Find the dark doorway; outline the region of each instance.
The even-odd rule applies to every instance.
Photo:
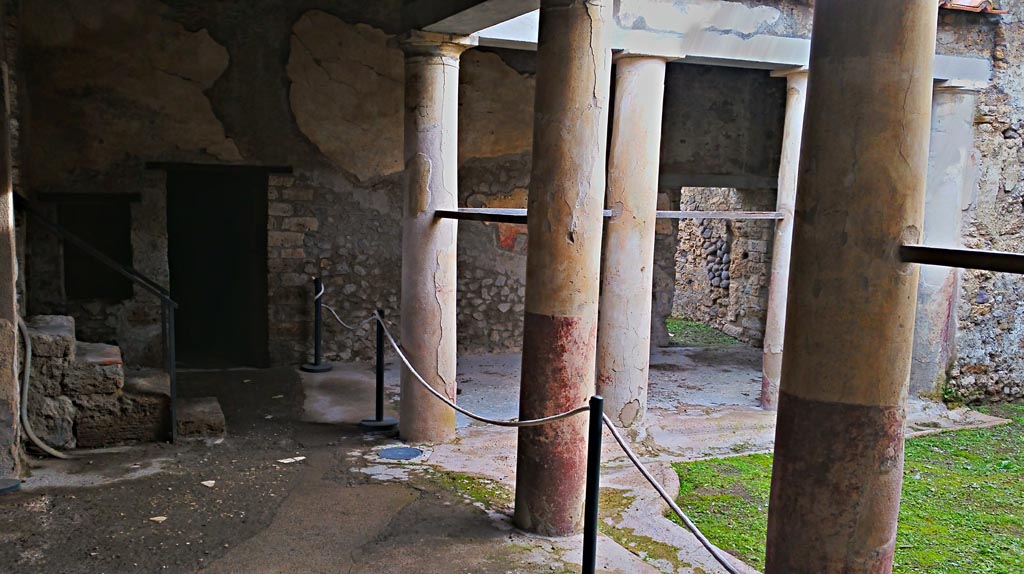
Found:
[[[172,297],[178,302],[176,333],[178,363],[185,368],[265,367],[268,363],[267,256],[267,172],[249,169],[202,170],[169,170],[167,176],[168,254]]]

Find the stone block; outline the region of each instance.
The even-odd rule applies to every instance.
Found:
[[[32,344],[32,352],[34,357],[64,357],[73,358],[75,349],[75,325],[73,317],[57,315],[38,315],[30,318],[27,322],[28,329]]]
[[[76,344],[76,359],[70,363],[65,373],[62,385],[65,394],[72,397],[83,395],[106,394],[115,394],[124,386],[124,374],[120,350],[117,346],[93,343],[81,343]]]
[[[319,228],[319,221],[314,217],[288,217],[283,220],[282,229],[286,231],[307,232],[317,231]]]
[[[281,190],[281,197],[287,201],[312,201],[314,193],[312,189],[300,189],[291,188]]]
[[[304,234],[300,232],[288,231],[272,231],[268,233],[268,245],[271,247],[302,247],[304,243]]]
[[[169,439],[170,398],[160,390],[161,384],[159,378],[155,377],[145,381],[133,380],[132,387],[116,395],[85,395],[74,399],[79,412],[77,426],[78,447],[92,448],[140,442],[153,442]]]
[[[66,357],[33,356],[30,377],[30,388],[36,393],[50,397],[63,395],[62,384],[69,361]]]
[[[180,399],[177,412],[177,431],[180,438],[194,439],[217,438],[224,436],[225,432],[225,420],[223,412],[216,397],[197,397],[199,398]]]
[[[56,449],[76,448],[75,425],[77,410],[71,400],[66,396],[55,397],[43,396],[33,390],[30,394],[28,408],[29,420],[35,433],[43,442]]]
[[[268,203],[268,214],[271,216],[291,216],[294,209],[292,205],[288,203],[274,202]]]

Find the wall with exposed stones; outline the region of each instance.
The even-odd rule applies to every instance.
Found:
[[[1001,5],[1010,12],[1004,17],[945,12],[940,17],[939,52],[992,59],[995,78],[991,86],[981,91],[975,123],[975,158],[980,173],[975,195],[964,213],[964,247],[1024,253],[1024,139],[1024,3],[1005,1]],[[970,401],[1021,400],[1024,395],[1024,278],[1010,274],[964,271],[961,284],[956,343],[956,360],[949,372],[947,395]]]
[[[398,3],[330,2],[325,0],[193,3],[183,0],[102,1],[88,8],[71,0],[42,0],[24,5],[25,77],[32,104],[23,119],[34,140],[53,143],[22,150],[28,191],[35,197],[58,193],[136,193],[141,199],[132,205],[133,265],[163,285],[174,279],[168,273],[164,171],[145,169],[146,161],[291,166],[292,175],[271,175],[268,190],[268,316],[271,360],[276,364],[302,362],[311,348],[311,275],[320,274],[328,286],[327,301],[350,323],[358,323],[377,307],[397,321],[399,310],[404,55],[393,43]],[[480,49],[463,54],[460,87],[460,199],[467,204],[520,206],[528,184],[532,121],[533,79],[521,55],[514,56],[515,68],[495,52]],[[503,227],[463,223],[459,249],[459,345],[463,353],[511,349],[519,347],[526,235]],[[160,358],[159,305],[143,292],[124,302],[71,301],[64,295],[60,243],[29,225],[29,313],[73,314],[81,340],[119,343],[129,364],[156,364]],[[365,324],[352,332],[328,320],[324,346],[331,360],[367,359],[372,355],[372,336]],[[41,202],[40,207],[54,215],[54,205]]]
[[[675,296],[673,306],[674,314],[713,326],[732,336],[755,345],[760,345],[764,337],[773,230],[773,222],[765,220],[738,220],[705,219],[682,221],[678,235],[680,246],[676,269]],[[681,209],[697,211],[773,211],[776,194],[771,190],[740,190],[728,188],[687,188],[682,191]]]

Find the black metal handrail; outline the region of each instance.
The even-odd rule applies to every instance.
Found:
[[[20,195],[14,194],[14,206],[29,215],[44,229],[75,247],[157,297],[161,302],[161,321],[165,369],[169,375],[171,440],[177,442],[177,394],[175,328],[175,309],[179,306],[172,298],[169,291],[134,268],[118,262],[60,225],[48,219],[46,215],[32,206],[29,201]]]

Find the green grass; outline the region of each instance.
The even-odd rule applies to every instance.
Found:
[[[998,407],[992,414],[1012,419],[1012,424],[990,429],[962,431],[912,439],[907,442],[903,495],[897,541],[895,573],[908,574],[1019,574],[1024,571],[1024,405]],[[752,565],[763,570],[772,455],[751,455],[731,458],[673,465],[681,479],[679,503],[712,541]]]
[[[670,345],[680,347],[721,347],[736,344],[739,341],[711,327],[698,322],[678,317],[671,317],[665,322],[670,336]]]

